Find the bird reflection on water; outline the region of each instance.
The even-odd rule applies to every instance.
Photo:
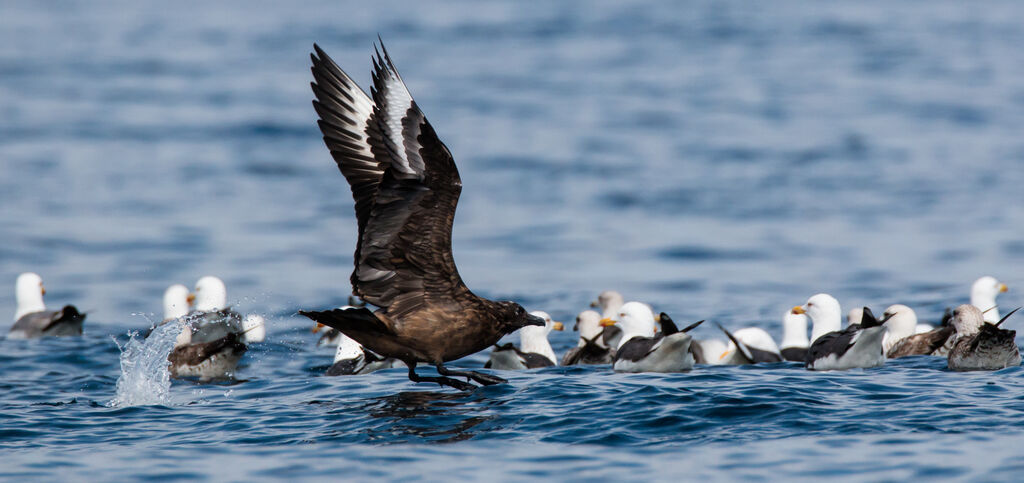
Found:
[[[385,420],[385,424],[367,429],[366,433],[373,439],[382,438],[390,443],[403,442],[403,438],[412,437],[420,442],[443,443],[462,441],[470,439],[488,426],[478,427],[483,423],[496,419],[498,415],[487,412],[488,407],[501,403],[500,401],[477,395],[468,395],[464,393],[418,392],[401,392],[396,394],[377,398],[365,408],[371,417]]]

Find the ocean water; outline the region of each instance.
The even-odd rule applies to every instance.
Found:
[[[50,306],[72,303],[89,313],[83,338],[0,341],[0,478],[50,480],[469,479],[872,479],[1017,479],[1024,468],[1024,369],[964,374],[947,372],[943,359],[920,357],[888,362],[882,369],[813,374],[790,362],[752,367],[700,367],[684,375],[621,375],[605,367],[556,368],[505,375],[511,383],[465,394],[409,382],[403,369],[347,378],[322,378],[334,351],[316,348],[310,322],[295,313],[345,303],[356,230],[349,191],[320,139],[312,107],[308,55],[315,41],[366,88],[374,42],[380,33],[417,102],[457,159],[464,186],[453,235],[457,264],[468,285],[481,295],[516,301],[568,321],[605,288],[651,304],[682,322],[706,318],[732,328],[759,325],[779,337],[781,313],[817,292],[832,292],[846,308],[906,303],[932,323],[945,307],[966,302],[971,281],[992,274],[1011,286],[1000,306],[1024,305],[1024,168],[1024,33],[1020,3],[892,2],[689,2],[487,2],[268,3],[14,2],[0,4],[0,312],[14,316],[14,278],[28,269],[44,276]],[[224,278],[233,307],[268,317],[268,340],[251,347],[234,382],[166,382],[139,367],[153,350],[128,336],[160,316],[162,291],[174,282],[190,285],[207,273]],[[551,336],[559,356],[576,342],[569,331]],[[482,367],[487,352],[452,363],[456,367]],[[708,323],[695,336],[719,336]]]

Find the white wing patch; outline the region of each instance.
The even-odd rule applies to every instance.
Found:
[[[385,135],[389,150],[393,155],[392,168],[398,173],[422,179],[425,171],[425,166],[419,154],[420,146],[418,140],[420,119],[415,121],[407,133],[403,124],[414,105],[413,99],[397,70],[394,66],[385,49],[382,56],[380,52],[375,62],[378,94],[377,99],[380,130]]]

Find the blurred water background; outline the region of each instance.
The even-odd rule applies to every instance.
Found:
[[[464,185],[453,236],[461,276],[478,294],[520,302],[568,321],[603,289],[615,289],[686,321],[707,318],[734,328],[755,324],[781,337],[780,315],[816,292],[831,292],[847,307],[904,303],[933,323],[945,307],[966,302],[971,280],[990,273],[1010,285],[1001,306],[1023,304],[1024,187],[1024,5],[1014,2],[528,2],[301,2],[10,2],[0,4],[0,314],[14,315],[14,278],[24,270],[42,274],[52,307],[70,302],[89,312],[84,338],[0,342],[0,477],[46,480],[337,478],[516,479],[970,478],[1013,481],[1024,465],[1016,444],[1024,435],[1024,370],[979,374],[949,374],[942,359],[912,358],[876,370],[813,374],[787,363],[751,368],[700,368],[682,375],[615,375],[607,367],[557,368],[510,376],[512,383],[466,395],[410,383],[401,369],[352,378],[321,378],[334,352],[315,348],[310,322],[294,312],[345,303],[356,230],[349,191],[320,139],[311,102],[308,54],[315,40],[366,89],[373,43],[379,33],[420,106],[456,158]],[[160,405],[110,407],[121,371],[119,344],[160,316],[163,289],[208,274],[225,279],[233,307],[268,316],[268,341],[251,347],[233,384],[173,383]],[[551,337],[558,354],[576,343],[570,331]],[[454,364],[479,368],[486,352]],[[705,325],[697,337],[717,335]]]

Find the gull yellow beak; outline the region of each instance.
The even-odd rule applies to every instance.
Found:
[[[313,333],[316,333],[326,326],[324,324],[318,323],[317,322],[316,326],[311,329],[312,334]]]
[[[719,360],[724,359],[731,351],[729,350],[724,351],[719,357]]]
[[[792,308],[791,313],[794,314],[804,314],[806,313],[805,309],[801,306],[796,306]]]
[[[194,293],[190,293],[187,297],[186,300],[188,304],[190,307],[194,304],[196,297]]]
[[[604,327],[608,327],[614,325],[616,323],[614,319],[608,318],[604,318],[599,321],[600,326]]]
[[[563,331],[564,329],[564,324],[561,322],[555,321],[554,320],[552,329],[555,330],[559,331]]]
[[[999,286],[999,292],[1002,293],[1006,292],[1008,291],[1008,287],[1005,283],[1001,283]]]
[[[46,293],[46,291],[45,286],[44,286],[41,284],[40,283],[41,295],[45,295]]]

